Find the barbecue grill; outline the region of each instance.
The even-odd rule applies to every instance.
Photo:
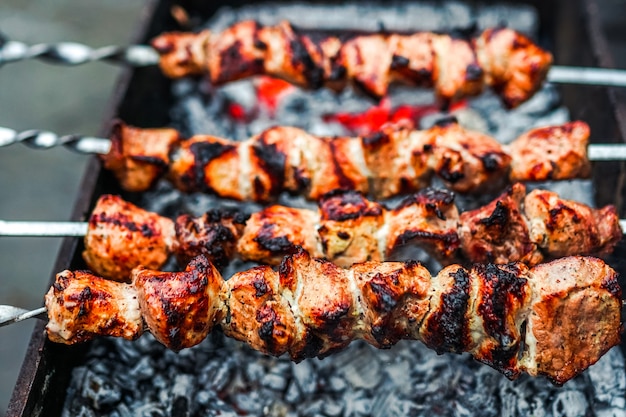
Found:
[[[37,323],[8,411],[8,416],[44,415],[60,415],[73,371],[82,364],[89,353],[90,345],[71,347],[56,345],[45,340],[42,323]],[[612,63],[606,43],[599,30],[596,3],[592,0],[580,1],[580,7],[573,7],[565,1],[551,3],[533,2],[524,3],[537,8],[539,19],[539,39],[541,44],[553,52],[558,64],[611,67]],[[105,127],[100,134],[108,136],[109,123],[113,115],[137,126],[156,127],[172,124],[171,108],[178,99],[172,92],[172,81],[165,79],[156,68],[126,69],[113,92],[112,106],[105,118]],[[590,86],[563,86],[558,88],[563,105],[571,111],[571,118],[584,120],[590,124],[595,142],[623,142],[626,135],[626,111],[615,99],[613,91],[604,87]],[[143,203],[147,197],[123,193],[110,173],[102,170],[98,161],[92,158],[85,173],[81,192],[75,204],[73,219],[78,220],[92,207],[97,197],[103,193],[121,193],[130,200]],[[596,205],[616,204],[622,219],[626,214],[620,200],[624,191],[619,180],[625,171],[621,163],[598,163],[594,165],[592,179],[593,199]],[[144,19],[140,24],[142,30],[136,42],[144,43],[159,33],[178,28],[179,22],[172,18],[170,2],[148,2]],[[80,256],[82,245],[77,239],[65,239],[54,270],[83,268],[84,264]],[[218,11],[215,4],[203,2],[181,2],[180,6],[189,13],[191,22],[202,22]],[[622,273],[626,272],[626,264],[622,260],[626,251],[626,244],[621,244],[607,262]],[[237,1],[234,6],[244,6],[247,2]],[[184,387],[185,381],[179,380],[179,384]],[[401,7],[399,3],[387,7]]]

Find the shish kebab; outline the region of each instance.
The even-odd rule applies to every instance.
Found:
[[[489,204],[460,214],[454,203],[454,194],[444,190],[426,189],[408,197],[395,208],[389,209],[382,204],[368,200],[355,191],[338,191],[325,196],[320,200],[318,211],[274,205],[252,214],[249,218],[238,212],[212,210],[199,217],[182,214],[175,221],[140,208],[113,195],[104,195],[99,198],[87,223],[70,223],[65,225],[85,236],[83,257],[89,269],[104,277],[127,282],[133,268],[140,265],[159,270],[173,253],[181,266],[200,253],[206,256],[220,269],[234,258],[276,265],[287,255],[302,248],[316,258],[324,258],[341,267],[347,267],[360,262],[393,260],[401,248],[419,246],[442,263],[447,264],[458,260],[457,256],[476,263],[497,263],[520,262],[532,266],[544,260],[569,255],[607,255],[623,237],[619,219],[613,206],[593,209],[583,204],[560,198],[555,192],[537,189],[526,195],[525,185],[516,183]],[[6,234],[13,225],[19,232],[19,223],[0,223],[0,235]],[[48,225],[44,223],[39,225],[42,232]]]
[[[20,42],[6,40],[0,47],[0,64],[34,58],[71,65],[100,60],[138,66],[159,65],[165,75],[174,78],[192,75],[206,75],[217,85],[255,75],[270,75],[306,88],[328,87],[334,90],[344,89],[347,84],[356,85],[372,96],[379,98],[385,95],[391,82],[397,82],[434,88],[436,95],[445,102],[477,94],[489,87],[499,94],[507,107],[514,107],[530,98],[547,78],[550,82],[614,85],[626,86],[626,74],[617,70],[552,66],[552,55],[539,47],[524,35],[507,28],[492,28],[484,30],[479,36],[469,40],[444,34],[421,32],[411,34],[383,33],[338,36],[325,34],[306,34],[285,21],[273,26],[262,26],[253,21],[241,21],[218,34],[207,30],[197,33],[165,33],[153,39],[150,46],[136,45],[124,48],[112,46],[95,49],[77,43],[39,44],[30,46]]]
[[[79,151],[100,153],[105,168],[111,170],[125,190],[135,192],[146,191],[163,176],[169,179],[175,187],[185,192],[210,192],[230,199],[264,202],[273,201],[282,191],[302,195],[315,201],[334,189],[352,189],[381,199],[421,189],[429,184],[433,174],[441,178],[447,187],[460,193],[492,191],[508,182],[558,180],[589,177],[591,170],[590,159],[619,159],[626,149],[619,145],[588,145],[590,129],[586,123],[578,121],[530,130],[508,145],[503,145],[493,138],[481,133],[463,129],[452,116],[425,130],[414,130],[409,123],[390,124],[371,134],[359,137],[317,137],[295,127],[273,127],[242,142],[233,141],[209,135],[197,135],[185,140],[174,128],[145,129],[133,127],[120,122],[114,124],[110,139],[77,136],[73,135],[60,137],[50,132],[32,130],[19,133],[13,130],[0,128],[0,147],[21,142],[33,147],[44,148],[62,144]]]
[[[162,272],[139,267],[133,270],[130,284],[103,279],[87,271],[62,271],[45,297],[45,308],[29,313],[48,312],[47,335],[54,342],[74,344],[100,336],[112,336],[135,340],[147,329],[165,346],[176,351],[199,344],[217,325],[226,334],[266,354],[278,356],[288,354],[294,362],[313,357],[323,357],[346,347],[355,339],[363,339],[377,348],[388,348],[402,339],[418,340],[439,353],[469,353],[475,359],[492,367],[512,380],[525,372],[533,376],[544,376],[557,384],[563,384],[589,367],[620,341],[622,300],[616,272],[599,259],[579,256],[562,258],[530,268],[523,264],[476,264],[468,270],[457,264],[448,266],[434,277],[418,262],[366,262],[344,269],[301,251],[284,259],[277,271],[266,265],[235,273],[227,282],[203,255],[194,258],[183,272]],[[28,318],[26,314],[7,322]]]

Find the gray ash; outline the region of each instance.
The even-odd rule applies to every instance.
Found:
[[[237,416],[241,415],[266,416],[390,417],[401,416],[626,416],[626,378],[621,350],[613,349],[594,366],[562,387],[554,387],[546,379],[524,376],[513,382],[467,355],[437,354],[417,342],[402,342],[388,350],[376,350],[360,340],[346,350],[322,360],[307,360],[298,364],[260,354],[216,331],[199,345],[176,354],[166,349],[147,334],[135,342],[102,338],[93,342],[83,365],[75,368],[62,416]],[[340,123],[328,123],[328,114],[364,112],[375,103],[349,89],[338,95],[326,90],[311,92],[294,89],[273,112],[258,103],[256,90],[259,80],[245,80],[216,89],[204,80],[178,80],[174,85],[175,104],[171,112],[174,127],[189,135],[204,132],[241,141],[275,124],[293,125],[322,136],[350,134]],[[449,30],[456,26],[490,26],[507,20],[509,26],[528,33],[536,33],[538,18],[528,7],[494,6],[475,8],[456,2],[442,4],[411,4],[374,6],[357,3],[338,6],[260,5],[221,10],[207,26],[218,30],[238,20],[251,17],[267,25],[286,17],[302,27],[366,30]],[[468,106],[454,112],[462,125],[488,133],[507,143],[531,127],[567,122],[569,116],[555,89],[547,84],[533,99],[512,111],[506,111],[494,95],[487,93],[468,102]],[[236,208],[249,213],[261,209],[259,204],[242,204],[202,194],[183,195],[164,182],[141,199],[143,207],[171,217],[183,212],[199,215],[214,207]],[[540,184],[566,197],[593,204],[593,187],[590,180]],[[393,87],[390,97],[391,108],[401,104],[427,106],[433,103],[433,92]],[[456,196],[462,210],[487,202],[494,196],[474,197]],[[282,195],[279,204],[315,208],[315,204],[292,196]],[[430,127],[443,113],[433,113],[420,118],[421,128]],[[234,262],[224,273],[225,277],[252,264]],[[437,264],[430,262],[431,272],[437,272]],[[173,261],[169,269],[179,268]]]

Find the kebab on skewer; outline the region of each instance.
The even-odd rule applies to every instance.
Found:
[[[128,126],[120,121],[115,125],[110,139],[71,135],[59,137],[50,132],[33,130],[20,133],[10,129],[0,128],[0,146],[23,142],[32,147],[45,148],[62,144],[78,151],[101,153],[105,167],[113,172],[124,189],[134,192],[145,191],[161,178],[166,177],[178,188],[185,192],[212,192],[220,196],[233,199],[266,202],[273,200],[282,192],[300,194],[315,200],[336,189],[351,189],[380,198],[384,198],[425,188],[435,173],[451,189],[460,192],[490,191],[509,181],[536,181],[584,178],[590,174],[590,162],[588,156],[589,126],[580,121],[530,130],[509,145],[503,145],[487,135],[462,128],[454,118],[447,118],[428,130],[416,130],[404,123],[383,126],[379,131],[363,137],[318,137],[293,127],[273,127],[243,142],[238,142],[207,135],[197,135],[183,141],[177,131],[169,128],[145,129]],[[593,145],[589,149],[597,160],[620,158],[619,145]]]
[[[507,181],[536,181],[584,178],[590,174],[590,163],[586,154],[589,137],[589,126],[579,121],[531,130],[506,147],[487,135],[462,128],[453,117],[425,130],[415,130],[405,123],[383,126],[380,131],[361,137],[316,137],[294,127],[273,127],[243,142],[236,142],[212,136],[198,135],[183,141],[175,129],[142,129],[128,126],[120,122],[114,126],[110,151],[102,157],[105,167],[114,173],[125,190],[142,191],[150,188],[161,176],[166,175],[175,186],[185,192],[209,191],[226,198],[266,202],[273,200],[283,191],[302,194],[313,201],[336,189],[351,189],[380,198],[384,198],[424,188],[435,173],[450,188],[459,192],[479,192],[495,188]]]
[[[526,195],[526,187],[518,182],[487,205],[460,214],[454,203],[454,194],[444,190],[427,189],[407,197],[394,208],[368,200],[354,191],[338,191],[322,197],[317,210],[274,205],[248,216],[236,211],[213,209],[198,217],[182,213],[175,221],[140,208],[115,195],[104,195],[99,198],[87,223],[35,223],[34,233],[56,228],[56,236],[69,229],[84,237],[83,259],[91,270],[104,277],[124,281],[129,279],[131,270],[140,265],[155,269],[161,268],[173,253],[181,266],[199,254],[204,254],[220,269],[234,258],[276,265],[287,255],[303,248],[313,256],[326,259],[344,268],[359,262],[393,260],[401,249],[419,246],[440,262],[446,264],[462,259],[482,263],[525,262],[529,267],[547,259],[571,255],[589,255],[602,256],[610,253],[623,235],[614,206],[593,209],[583,204],[561,198],[554,192],[537,189]],[[22,222],[1,222],[0,235],[20,233]]]
[[[254,21],[242,21],[217,34],[207,30],[197,33],[166,33],[154,38],[152,45],[160,55],[160,67],[167,76],[175,78],[191,75],[208,74],[213,84],[220,84],[256,75],[267,75],[283,79],[298,86],[315,89],[325,86],[335,90],[343,89],[350,82],[376,98],[385,96],[390,84],[395,81],[420,86],[433,87],[437,96],[446,102],[479,94],[487,86],[496,91],[507,107],[514,107],[527,100],[541,87],[552,62],[552,55],[535,44],[527,37],[511,29],[497,28],[486,29],[475,39],[463,39],[446,34],[423,32],[408,34],[386,33],[364,34],[352,37],[328,35],[311,36],[299,31],[286,20],[274,26],[263,26]]]
[[[303,250],[284,259],[277,272],[266,265],[237,273],[226,282],[203,254],[192,260],[184,272],[161,272],[138,267],[133,271],[131,284],[105,280],[86,271],[62,271],[45,297],[48,317],[47,333],[51,341],[69,344],[79,343],[97,336],[114,336],[134,340],[147,328],[166,347],[177,350],[197,345],[217,326],[226,334],[264,353],[277,356],[287,354],[296,361],[311,357],[323,357],[346,347],[352,340],[362,339],[379,348],[387,348],[403,339],[419,340],[438,352],[469,353],[477,360],[491,366],[513,380],[523,372],[545,376],[560,385],[587,369],[620,340],[621,290],[617,281],[617,273],[599,259],[579,256],[563,258],[530,268],[523,264],[476,264],[469,269],[452,264],[433,277],[417,262],[369,262],[355,265],[347,270],[325,261],[312,258]]]

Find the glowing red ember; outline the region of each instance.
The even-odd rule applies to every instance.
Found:
[[[373,106],[361,113],[340,113],[325,115],[324,122],[337,122],[341,124],[352,133],[358,135],[366,135],[380,129],[383,124],[390,122],[408,121],[417,126],[421,118],[426,115],[438,112],[441,108],[437,104],[425,105],[401,105],[395,108],[391,108],[391,102],[387,96],[380,101],[378,105]],[[450,106],[449,111],[457,110],[467,106],[466,101],[459,101]]]

